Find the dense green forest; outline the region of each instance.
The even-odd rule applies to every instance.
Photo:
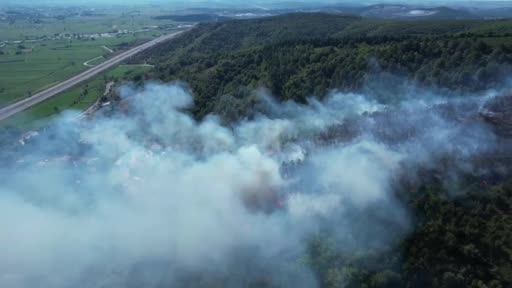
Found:
[[[486,187],[481,185],[475,191],[456,198],[450,197],[450,192],[430,183],[430,186],[422,186],[414,195],[415,199],[408,204],[415,213],[418,222],[413,232],[402,241],[384,251],[369,251],[355,255],[345,255],[338,253],[334,243],[327,237],[319,237],[310,243],[310,261],[321,281],[321,287],[339,287],[340,279],[349,279],[346,287],[510,287],[512,283],[512,184],[508,183]]]
[[[504,77],[511,70],[512,52],[512,20],[481,21],[473,20],[432,20],[410,21],[370,19],[354,16],[308,13],[249,20],[244,22],[230,21],[219,23],[201,24],[175,41],[170,42],[144,54],[142,58],[157,66],[154,73],[147,77],[165,81],[180,80],[188,83],[196,96],[197,109],[196,114],[200,117],[212,112],[223,115],[228,119],[235,119],[248,113],[254,102],[250,94],[257,88],[269,88],[274,97],[283,100],[292,100],[303,102],[309,97],[323,97],[330,90],[360,90],[372,75],[388,72],[421,86],[454,91],[473,92],[493,88],[505,81]],[[231,109],[219,109],[217,103],[230,103]]]
[[[196,105],[193,112],[199,119],[212,112],[222,116],[227,122],[249,116],[258,100],[253,94],[256,88],[267,88],[277,100],[306,101],[308,97],[324,97],[330,90],[357,91],[368,89],[366,85],[383,74],[395,75],[397,79],[430,89],[469,94],[497,87],[505,83],[507,74],[512,71],[512,20],[479,21],[475,20],[437,20],[409,21],[369,19],[346,15],[308,13],[249,20],[244,22],[232,21],[199,25],[179,38],[142,55],[145,60],[157,66],[153,73],[146,76],[146,80],[185,81],[194,92]],[[415,192],[402,196],[416,221],[412,232],[383,250],[347,255],[340,253],[328,235],[311,240],[308,262],[314,269],[323,287],[339,287],[341,279],[348,280],[347,287],[512,287],[512,183],[507,179],[489,181],[475,178],[465,180],[470,192],[449,191],[433,179],[425,180]]]

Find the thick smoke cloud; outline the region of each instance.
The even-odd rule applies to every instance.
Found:
[[[406,233],[410,226],[406,208],[398,201],[395,193],[403,175],[416,176],[419,169],[445,161],[447,169],[469,171],[468,159],[492,149],[493,135],[478,119],[477,114],[484,98],[448,98],[432,95],[427,99],[398,94],[395,103],[383,103],[367,95],[332,93],[323,103],[312,99],[308,106],[292,103],[280,104],[265,96],[261,97],[261,113],[253,119],[226,126],[213,115],[202,121],[193,120],[185,111],[193,105],[192,96],[178,84],[151,84],[144,88],[124,87],[120,90],[122,96],[121,111],[112,116],[79,122],[73,113],[60,118],[47,131],[23,144],[1,171],[0,202],[0,287],[169,287],[254,286],[315,287],[316,279],[304,260],[308,240],[322,233],[333,235],[342,253],[353,253],[359,250],[384,248],[399,233]]]

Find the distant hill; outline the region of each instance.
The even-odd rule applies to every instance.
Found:
[[[187,15],[164,15],[152,17],[157,20],[171,20],[179,22],[216,22],[229,20],[232,18],[221,16],[220,16],[213,14],[191,14]]]
[[[374,18],[384,18],[391,19],[395,18],[412,19],[476,19],[479,17],[465,10],[446,7],[423,8],[414,6],[402,5],[374,5],[362,8],[361,8],[358,14],[362,16]]]
[[[504,7],[502,8],[482,9],[471,9],[470,11],[475,15],[476,15],[481,18],[488,19],[510,18],[512,17],[512,7]]]
[[[508,6],[500,7],[477,4],[472,6],[469,4],[456,6],[455,3],[446,3],[446,6],[441,6],[390,4],[362,5],[352,5],[342,4],[322,5],[310,3],[279,3],[279,5],[266,5],[270,8],[258,8],[258,6],[247,8],[192,8],[177,10],[173,12],[171,16],[178,15],[185,15],[208,14],[209,18],[204,16],[200,19],[191,18],[190,21],[197,22],[218,21],[214,16],[233,18],[237,19],[272,16],[294,13],[306,12],[342,13],[355,15],[368,18],[391,19],[409,19],[409,20],[422,19],[500,19],[512,17],[512,7]],[[182,20],[186,21],[189,19],[183,18]]]

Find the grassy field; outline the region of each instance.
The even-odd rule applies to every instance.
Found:
[[[48,88],[100,63],[112,56],[112,51],[125,50],[144,41],[156,38],[178,24],[171,20],[155,20],[153,17],[166,12],[152,6],[135,8],[126,6],[95,9],[95,15],[81,16],[71,13],[64,17],[38,16],[45,15],[32,12],[14,19],[0,18],[0,108],[8,105]],[[51,99],[0,124],[0,126],[8,125],[26,128],[32,126],[34,121],[39,125],[52,115],[70,108],[82,110],[93,104],[104,92],[105,78],[119,79],[147,71],[151,67],[137,66],[121,66],[82,85]],[[99,33],[119,33],[111,37],[92,35]],[[86,96],[81,96],[85,88],[88,92]]]
[[[65,19],[45,18],[39,19],[41,23],[36,23],[23,19],[17,20],[13,24],[6,21],[0,21],[0,41],[11,40],[23,40],[29,38],[38,38],[44,35],[52,35],[56,33],[103,33],[120,30],[138,31],[153,26],[169,25],[175,23],[173,20],[156,20],[151,17],[159,15],[159,11],[153,11],[146,9],[137,13],[120,12],[108,11],[106,15],[97,16],[75,17],[70,17]]]
[[[145,33],[127,34],[110,38],[101,38],[94,40],[52,40],[37,42],[26,42],[19,44],[12,44],[0,49],[4,54],[0,56],[0,107],[17,101],[47,88],[89,68],[83,63],[100,56],[109,57],[110,52],[102,47],[102,45],[114,50],[122,45],[133,45],[137,40],[155,38],[160,33]],[[95,65],[101,63],[105,59],[98,59],[88,64]]]
[[[133,65],[121,65],[114,69],[97,76],[97,77],[57,96],[52,98],[10,118],[0,122],[0,127],[15,127],[24,130],[36,129],[45,125],[55,116],[64,111],[71,109],[79,111],[83,111],[93,105],[103,94],[105,90],[106,83],[110,81],[118,81],[131,78],[153,69],[151,66]],[[87,94],[82,97],[84,90],[87,90]]]
[[[77,14],[63,12],[64,17],[54,17],[30,10],[13,18],[0,18],[0,107],[6,106],[47,88],[87,69],[84,63],[96,65],[104,61],[112,53],[101,46],[114,50],[125,49],[141,41],[155,38],[173,28],[177,23],[169,19],[155,20],[154,16],[167,13],[160,8],[149,6],[135,7],[127,6],[103,8],[94,9],[94,15],[81,16]],[[112,37],[98,37],[94,35],[99,33],[115,33],[124,32]],[[87,62],[97,57],[95,61]],[[53,12],[56,15],[62,12]],[[62,35],[67,35],[64,40]]]

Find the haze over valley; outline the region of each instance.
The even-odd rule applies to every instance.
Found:
[[[0,239],[0,287],[81,287],[86,288],[159,287],[512,287],[512,7],[508,1],[353,2],[349,1],[246,2],[228,1],[137,1],[67,2],[53,1],[6,1],[0,8]]]

